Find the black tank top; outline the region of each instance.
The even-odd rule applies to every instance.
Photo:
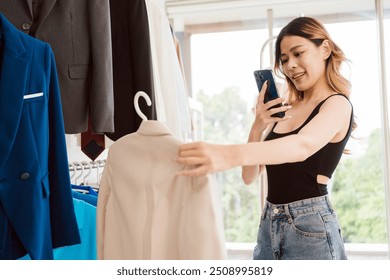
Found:
[[[303,199],[320,196],[327,194],[327,190],[326,185],[317,184],[317,175],[323,175],[331,178],[332,174],[336,168],[339,162],[347,142],[351,134],[353,121],[353,112],[352,110],[349,128],[345,136],[340,142],[327,144],[322,148],[304,161],[300,162],[271,165],[266,166],[268,182],[268,193],[267,200],[272,203],[277,204],[288,203]],[[286,133],[274,133],[275,125],[265,139],[265,141],[280,138],[297,133],[317,115],[323,103],[329,98],[335,95],[331,95],[322,101],[317,105],[304,123],[300,127],[293,131]],[[341,95],[347,98],[344,94],[334,94]]]

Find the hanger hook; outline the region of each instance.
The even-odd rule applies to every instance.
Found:
[[[82,161],[81,163],[84,167],[85,164],[85,167],[89,167],[87,168],[88,170],[87,174],[83,177],[83,185],[86,185],[87,183],[87,177],[91,174],[92,168],[91,164],[86,161]]]
[[[261,48],[260,55],[260,69],[263,69],[263,54],[265,49],[272,41],[277,39],[277,36],[272,36],[266,40],[263,44]],[[272,65],[269,67],[272,68]],[[272,59],[271,60],[272,62]]]
[[[96,177],[97,175],[96,179],[96,183],[98,184],[99,182],[99,178],[100,168],[99,163],[98,161],[97,161],[90,162],[95,166],[96,163],[96,173],[97,171]]]
[[[135,94],[134,101],[134,106],[137,113],[140,117],[141,119],[146,121],[147,119],[146,115],[143,114],[140,109],[139,106],[138,100],[140,96],[141,96],[145,99],[148,106],[151,106],[152,103],[150,97],[143,91],[139,91]]]
[[[84,167],[81,163],[77,162],[73,163],[77,166],[80,166],[81,167],[81,171],[79,175],[74,179],[75,181],[75,185],[77,185],[77,180],[83,175],[84,171]],[[77,171],[77,168],[76,169]]]
[[[72,167],[73,170],[71,171],[73,171],[71,175],[70,176],[70,180],[72,184],[72,180],[75,175],[77,171],[76,169],[77,169],[76,165],[72,162],[73,163],[69,163],[69,170],[71,169],[70,167]]]

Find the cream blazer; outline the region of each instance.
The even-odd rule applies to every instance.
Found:
[[[181,143],[161,121],[143,121],[137,132],[124,136],[111,145],[100,185],[97,209],[97,235],[98,259],[188,259],[226,259],[226,253],[218,191],[213,176],[207,176],[192,178],[174,175],[185,167],[173,161],[178,153],[178,147]]]

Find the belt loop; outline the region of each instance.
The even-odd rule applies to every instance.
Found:
[[[292,217],[289,211],[289,209],[288,204],[284,204],[284,211],[288,219],[288,223],[290,223],[291,225],[292,221]]]

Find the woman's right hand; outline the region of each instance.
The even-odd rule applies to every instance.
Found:
[[[280,97],[276,99],[270,101],[264,104],[264,98],[268,84],[268,80],[263,85],[259,94],[257,98],[255,109],[255,118],[253,126],[257,129],[263,130],[271,123],[287,120],[292,117],[285,114],[284,118],[276,117],[272,117],[273,114],[280,112],[285,112],[293,106],[286,105],[288,106],[283,106],[277,107],[270,109],[272,107],[280,103],[284,104],[284,99]]]
[[[285,115],[283,118],[275,117],[270,116],[278,112],[285,112],[292,107],[290,106],[285,106],[277,107],[270,109],[273,106],[284,102],[284,98],[279,98],[270,101],[264,104],[264,98],[266,90],[268,85],[268,81],[263,84],[261,89],[257,98],[255,109],[255,119],[249,134],[248,139],[248,143],[262,141],[263,133],[266,129],[270,123],[273,123],[286,120],[292,117]],[[242,166],[242,178],[245,184],[249,185],[257,178],[264,168],[257,165],[251,166]]]

